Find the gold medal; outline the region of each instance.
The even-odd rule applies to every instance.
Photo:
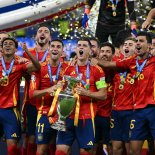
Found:
[[[119,87],[120,90],[124,89],[124,85],[120,84]]]
[[[134,79],[132,78],[131,77],[130,84],[134,84]]]
[[[116,16],[116,11],[113,11],[113,16]]]
[[[137,79],[140,74],[140,72],[137,72],[135,76],[136,76]]]
[[[9,82],[8,76],[3,76],[0,80],[1,86],[7,86]]]

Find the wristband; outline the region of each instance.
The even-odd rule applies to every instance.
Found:
[[[131,26],[131,30],[136,29],[137,29],[137,28],[136,24],[132,24]]]
[[[90,9],[86,8],[85,11],[86,14],[88,15],[90,13]]]

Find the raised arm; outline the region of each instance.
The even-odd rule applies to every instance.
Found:
[[[153,10],[152,8],[148,14],[146,19],[142,25],[142,29],[146,29],[150,27],[151,21],[152,23],[154,16],[155,18],[155,8],[153,8]]]
[[[22,43],[20,44],[22,48],[27,54],[32,62],[32,63],[27,64],[27,70],[29,73],[40,70],[41,66],[38,60],[33,56],[31,52],[29,52],[29,51],[26,44],[24,43]]]
[[[91,63],[93,66],[98,65],[103,68],[113,68],[111,69],[116,68],[116,62],[110,61],[100,60],[102,59],[91,58]]]

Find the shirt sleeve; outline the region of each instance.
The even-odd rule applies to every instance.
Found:
[[[101,67],[97,66],[94,68],[95,81],[96,87],[98,90],[102,88],[106,88],[107,86],[105,79],[105,74]]]
[[[116,62],[116,67],[122,69],[126,70],[130,69],[131,59],[125,59],[127,60],[117,61]]]
[[[29,91],[29,95],[30,99],[34,97],[33,96],[34,91],[39,89],[40,77],[40,72],[33,72],[31,75],[30,86]]]

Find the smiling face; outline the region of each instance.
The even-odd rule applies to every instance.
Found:
[[[113,56],[111,47],[107,46],[103,46],[105,47],[101,47],[98,57],[100,59],[107,61],[111,61]]]
[[[17,50],[15,44],[16,43],[12,40],[8,40],[10,39],[4,41],[2,46],[3,48],[3,53],[5,56],[9,56],[14,55],[14,54]]]
[[[40,27],[37,32],[36,39],[37,43],[42,47],[49,43],[49,42],[51,39],[50,34],[50,30],[46,27]]]
[[[57,41],[52,41],[50,45],[50,46],[49,50],[50,54],[52,60],[58,60],[61,56],[63,52],[63,46],[61,42]]]
[[[124,43],[122,52],[125,58],[126,58],[134,54],[135,53],[135,49],[136,49],[135,46],[136,48],[136,44],[135,41],[131,40],[126,40]]]
[[[88,59],[91,52],[91,48],[88,41],[78,41],[76,51],[77,56],[78,60],[82,60],[80,61],[87,60]]]

